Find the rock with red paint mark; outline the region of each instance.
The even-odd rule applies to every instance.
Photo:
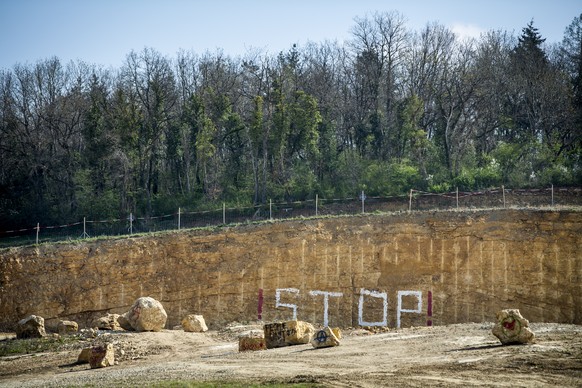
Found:
[[[165,326],[167,318],[167,314],[160,302],[150,297],[139,297],[134,303],[125,315],[126,318],[133,329],[137,331],[161,331]]]
[[[101,345],[91,348],[91,352],[89,358],[89,362],[91,369],[105,367],[114,365],[114,348],[112,344],[108,344],[106,345]]]
[[[311,345],[315,348],[321,348],[338,346],[340,345],[340,341],[337,337],[333,330],[328,327],[324,327],[326,328],[316,331],[311,340]]]
[[[189,314],[182,319],[181,324],[185,332],[205,332],[209,330],[202,315]]]
[[[523,317],[517,309],[507,309],[499,311],[496,315],[496,319],[497,321],[492,330],[492,334],[496,336],[504,345],[515,344],[523,344],[533,342],[535,336],[529,327],[529,321]]]
[[[239,351],[253,351],[264,350],[267,348],[265,339],[263,331],[257,330],[253,330],[243,333],[239,337]]]
[[[57,329],[59,334],[62,335],[73,334],[77,332],[78,330],[78,325],[76,322],[72,321],[63,320],[58,322]]]
[[[16,332],[17,338],[21,339],[26,338],[40,338],[46,336],[46,334],[44,322],[44,318],[39,316],[31,315],[19,321],[16,327]]]

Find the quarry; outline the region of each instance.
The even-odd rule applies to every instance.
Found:
[[[215,380],[276,381],[286,383],[306,382],[331,386],[376,386],[390,379],[396,385],[476,383],[496,368],[502,368],[513,385],[573,385],[582,377],[581,337],[582,309],[582,212],[575,209],[509,209],[415,212],[291,220],[136,236],[130,238],[99,240],[5,249],[0,252],[0,331],[10,333],[18,321],[31,313],[44,317],[47,328],[55,327],[60,320],[72,320],[87,328],[96,317],[126,311],[136,298],[149,295],[162,303],[168,315],[165,329],[158,333],[112,333],[120,344],[139,343],[149,356],[121,363],[102,375],[115,382],[115,370],[144,367],[145,363],[180,362],[170,367],[186,372],[175,376]],[[318,327],[339,327],[346,333],[342,345],[329,351],[295,347],[239,354],[234,345],[238,334],[229,327],[260,328],[263,324],[294,319],[306,321]],[[490,331],[497,310],[518,309],[531,323],[537,338],[535,344],[500,348]],[[17,365],[26,358],[10,361],[3,357],[0,366],[10,366],[0,376],[0,382],[24,383],[33,378]],[[203,314],[210,331],[203,334],[174,330],[186,314]],[[59,376],[58,366],[49,363],[41,372],[48,373],[49,380]],[[99,373],[71,365],[70,371]],[[498,385],[499,381],[488,376],[484,384]],[[60,360],[60,372],[69,363]],[[226,371],[224,377],[210,366]],[[272,372],[269,366],[285,372]]]

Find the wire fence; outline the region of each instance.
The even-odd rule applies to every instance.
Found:
[[[105,236],[117,236],[171,230],[175,230],[254,222],[269,220],[305,217],[323,217],[337,215],[352,215],[364,213],[373,213],[411,211],[529,207],[582,206],[582,188],[551,188],[536,189],[508,189],[504,187],[476,192],[465,192],[457,191],[437,194],[411,189],[407,195],[384,197],[369,197],[362,191],[358,197],[339,199],[328,199],[320,198],[304,201],[273,203],[241,208],[228,208],[223,204],[215,210],[190,212],[179,208],[174,214],[148,217],[137,217],[130,213],[127,218],[97,221],[84,219],[73,223],[55,226],[48,226],[39,221],[32,227],[16,230],[0,231],[0,247],[27,245],[66,240],[75,240]]]

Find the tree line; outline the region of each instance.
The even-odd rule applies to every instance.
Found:
[[[531,21],[517,37],[505,31],[489,31],[477,39],[461,39],[440,23],[429,23],[419,31],[408,30],[405,17],[396,12],[380,12],[354,20],[349,42],[312,42],[274,55],[254,48],[238,58],[220,52],[199,54],[182,50],[171,59],[150,48],[130,52],[120,69],[105,68],[78,61],[65,64],[55,57],[0,71],[0,229],[29,225],[33,222],[62,223],[86,217],[96,219],[125,217],[130,213],[148,216],[172,212],[179,207],[200,211],[217,200],[234,206],[264,203],[270,199],[282,201],[352,196],[364,189],[368,195],[388,196],[406,193],[411,187],[437,192],[505,186],[517,187],[582,184],[581,148],[582,116],[582,13],[566,28],[562,42],[549,45]]]

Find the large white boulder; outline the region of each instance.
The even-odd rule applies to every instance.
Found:
[[[160,302],[150,297],[139,297],[134,303],[129,310],[124,316],[135,331],[161,331],[165,326],[167,319],[167,314]]]

